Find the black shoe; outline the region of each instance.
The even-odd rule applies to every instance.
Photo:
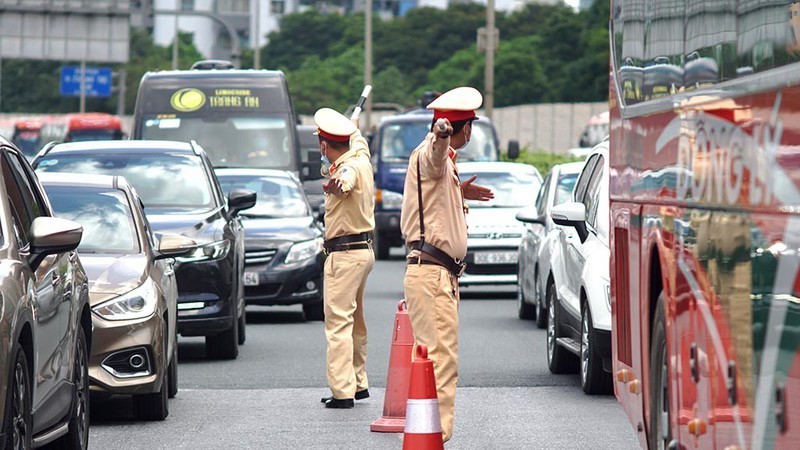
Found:
[[[325,408],[344,409],[354,408],[354,401],[352,398],[348,399],[336,399],[332,397],[325,402]]]
[[[355,400],[362,400],[370,397],[370,395],[368,389],[363,389],[365,390],[357,391],[355,394]]]

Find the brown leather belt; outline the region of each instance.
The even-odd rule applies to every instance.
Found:
[[[407,259],[407,264],[437,265],[444,268],[457,277],[460,277],[466,265],[461,266],[457,266],[454,264],[449,265],[433,256],[427,253],[420,251],[418,255]]]

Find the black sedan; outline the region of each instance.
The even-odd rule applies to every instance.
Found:
[[[144,202],[147,219],[155,232],[181,234],[194,240],[198,245],[196,251],[177,259],[176,276],[179,291],[178,308],[178,332],[185,336],[206,336],[206,355],[220,359],[235,359],[238,355],[238,345],[244,344],[245,332],[243,279],[244,259],[244,233],[237,213],[256,204],[253,191],[233,191],[225,198],[205,152],[196,144],[162,141],[97,141],[62,144],[46,147],[32,163],[37,171],[91,173],[125,176]]]
[[[283,305],[302,304],[307,321],[324,319],[322,301],[323,233],[308,204],[299,180],[289,172],[276,170],[256,169],[215,169],[223,189],[231,193],[239,188],[257,192],[257,203],[253,208],[241,214],[246,232],[244,285],[246,302],[250,305]]]

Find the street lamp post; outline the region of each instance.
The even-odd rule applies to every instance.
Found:
[[[176,13],[174,16],[174,39],[172,49],[172,70],[178,70],[179,39],[179,30],[178,26],[179,14],[176,12],[181,10],[179,0],[176,0],[175,9]]]
[[[497,35],[497,31],[495,28],[495,0],[487,0],[487,7],[486,14],[487,18],[486,33],[486,53],[485,64],[484,111],[486,116],[491,120],[493,115],[494,99],[494,60],[495,46],[498,40]]]
[[[365,74],[364,72],[365,85],[372,85],[372,74],[373,70],[372,65],[372,16],[373,0],[366,0],[365,11]],[[370,123],[372,111],[372,96],[367,98],[363,125],[363,129],[369,130],[371,125]]]
[[[253,38],[254,46],[254,69],[260,69],[260,4],[261,0],[255,0],[254,27],[254,34]]]

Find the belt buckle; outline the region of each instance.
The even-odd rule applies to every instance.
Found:
[[[329,247],[323,246],[323,253],[326,257],[329,256],[330,252],[328,248]]]
[[[465,271],[467,267],[467,264],[463,261],[459,259],[454,259],[454,261],[458,267],[458,270],[457,277],[461,277]]]

